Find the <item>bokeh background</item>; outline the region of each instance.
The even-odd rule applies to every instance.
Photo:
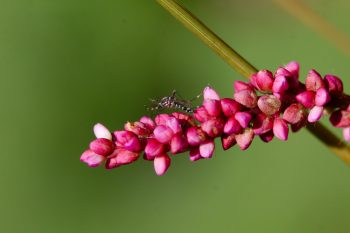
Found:
[[[127,120],[135,120],[147,113],[144,107],[150,98],[168,95],[175,88],[185,97],[191,98],[198,94],[205,85],[210,84],[223,96],[232,96],[232,81],[242,78],[173,18],[154,1],[136,0],[125,1],[117,0],[98,1],[94,0],[0,0],[0,97],[1,107],[0,222],[1,232],[51,233],[172,232],[286,232],[350,232],[350,169],[315,138],[305,131],[291,135],[288,142],[274,141],[268,145],[256,140],[248,151],[242,152],[236,147],[224,153],[218,144],[214,158],[191,163],[186,154],[176,156],[167,174],[162,177],[155,176],[152,163],[141,160],[134,164],[109,171],[102,168],[92,169],[79,161],[80,155],[93,138],[92,127],[98,121],[113,129],[120,129]],[[345,91],[349,92],[350,57],[323,36],[314,31],[270,0],[193,0],[183,2],[194,13],[258,68],[272,69],[291,60],[298,60],[302,65],[302,78],[310,68],[316,68],[322,73],[335,73],[344,79]],[[350,2],[346,0],[305,0],[306,4],[334,26],[350,36],[349,12]]]

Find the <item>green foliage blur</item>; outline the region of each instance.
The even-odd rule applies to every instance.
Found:
[[[109,233],[113,232],[172,233],[237,232],[241,233],[260,232],[274,233],[317,232],[350,232],[350,169],[315,138],[305,131],[291,135],[288,142],[274,141],[267,145],[256,139],[251,148],[243,152],[236,148],[223,152],[218,142],[214,159],[190,162],[187,154],[176,155],[167,174],[162,177],[155,176],[152,163],[141,160],[134,164],[109,171],[102,168],[92,169],[79,161],[79,157],[93,138],[92,127],[98,121],[114,130],[122,128],[126,121],[132,121],[147,113],[144,107],[151,98],[168,95],[174,88],[186,98],[195,97],[208,83],[224,97],[231,97],[233,81],[242,78],[180,24],[154,1],[136,0],[125,1],[69,0],[0,0],[0,94],[1,108],[0,233]],[[308,69],[315,68],[322,73],[335,73],[344,79],[345,89],[349,93],[349,58],[326,39],[268,0],[189,0],[183,2],[187,7],[252,63],[259,68],[273,69],[292,60],[301,62],[303,78]],[[307,4],[350,37],[349,1],[306,0]]]

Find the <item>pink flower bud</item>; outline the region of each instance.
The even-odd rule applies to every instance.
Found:
[[[165,173],[168,169],[170,165],[171,161],[170,157],[166,154],[162,154],[157,156],[156,156],[154,160],[154,169],[157,175],[160,176],[164,175]]]
[[[308,117],[308,122],[312,123],[316,123],[315,122],[319,121],[323,114],[324,108],[321,106],[314,106],[310,111]]]
[[[346,127],[348,128],[344,128],[343,131],[343,137],[346,142],[350,142],[350,127]]]
[[[153,133],[154,133],[155,138],[161,143],[165,144],[169,142],[170,142],[171,138],[173,137],[174,133],[169,127],[162,125],[160,125],[156,127]]]
[[[234,90],[235,92],[239,92],[245,90],[247,90],[252,91],[253,90],[253,86],[252,88],[251,84],[241,81],[234,81]]]
[[[299,63],[294,61],[291,62],[290,61],[287,65],[286,64],[284,68],[290,72],[293,76],[294,78],[298,79],[299,75]]]
[[[279,118],[275,118],[273,126],[273,132],[275,136],[279,139],[283,141],[286,141],[288,139],[288,135],[289,129],[287,124],[284,120]]]
[[[241,150],[246,150],[250,145],[251,144],[254,137],[254,134],[252,129],[250,128],[246,128],[243,133],[239,134],[236,135],[236,141]]]
[[[148,139],[147,142],[145,149],[145,153],[146,153],[149,159],[154,158],[156,156],[161,154],[165,152],[165,148],[164,144],[161,143],[155,139]]]
[[[187,139],[188,143],[192,146],[198,146],[207,139],[206,135],[202,129],[200,128],[194,127],[190,127],[192,128],[189,128],[186,134],[187,135]]]
[[[272,95],[264,95],[259,98],[258,103],[257,103],[260,110],[267,115],[272,115],[279,111],[279,110],[281,106],[281,102],[276,96]]]
[[[124,127],[125,130],[132,132],[137,135],[140,136],[147,136],[152,132],[146,126],[146,125],[140,122],[127,122]]]
[[[241,104],[249,108],[253,108],[257,106],[257,96],[255,92],[256,91],[250,90],[242,90],[235,93],[234,92],[234,97],[235,101],[236,101]]]
[[[176,134],[182,132],[182,129],[180,124],[178,120],[174,117],[170,117],[165,123],[166,123],[165,125],[172,130],[174,134]]]
[[[200,159],[202,159],[202,158],[199,152],[199,148],[197,147],[193,147],[195,148],[191,148],[190,151],[190,157],[189,157],[192,162],[196,161]]]
[[[288,82],[286,77],[281,75],[276,75],[273,85],[272,89],[274,93],[282,93],[286,91],[289,87]]]
[[[318,72],[312,69],[313,70],[310,70],[307,76],[305,84],[308,91],[312,91],[316,92],[319,88],[325,87],[325,84],[322,78]]]
[[[193,126],[197,125],[195,123],[195,119],[191,116],[187,114],[180,112],[173,112],[172,115],[173,116],[179,121],[180,125],[181,125],[185,128],[188,128],[189,126]]]
[[[197,108],[194,112],[194,116],[198,121],[202,123],[210,119],[211,118],[212,118],[208,113],[204,106],[201,106]]]
[[[233,115],[232,117],[230,117],[227,121],[224,126],[224,133],[227,134],[237,134],[241,132],[242,128],[240,124],[235,118]]]
[[[170,150],[172,154],[182,153],[182,152],[186,151],[188,147],[188,143],[187,140],[184,135],[180,134],[175,134],[171,140],[170,145]]]
[[[250,113],[246,112],[238,112],[235,114],[235,118],[243,128],[244,128],[248,127],[250,122],[252,118],[252,115]]]
[[[204,100],[210,99],[215,100],[220,100],[220,98],[216,91],[213,89],[209,87],[206,87],[203,92],[203,96]]]
[[[302,105],[298,104],[292,104],[286,109],[285,110],[283,114],[283,119],[288,122],[292,124],[296,124],[304,120],[305,118],[305,111]]]
[[[343,91],[343,84],[342,80],[338,78],[339,77],[333,75],[327,74],[324,78],[327,86],[330,93],[335,94],[341,94]]]
[[[264,142],[267,143],[273,140],[274,136],[274,134],[272,130],[271,130],[266,133],[259,135],[260,139]]]
[[[315,104],[318,106],[323,106],[328,103],[331,99],[331,97],[327,89],[323,87],[324,88],[319,88],[316,93],[315,100]]]
[[[223,133],[224,125],[225,123],[223,119],[219,118],[213,118],[215,119],[211,119],[203,123],[202,122],[201,128],[205,133],[211,137],[216,137],[222,134]]]
[[[350,127],[350,112],[342,110],[337,110],[339,111],[336,111],[331,114],[330,121],[334,127],[341,128]]]
[[[306,91],[301,93],[296,96],[296,100],[300,103],[307,108],[312,108],[315,104],[315,92],[311,91]]]
[[[206,158],[211,158],[214,152],[215,146],[215,144],[213,140],[209,140],[203,143],[199,146],[199,152],[201,156],[201,157]]]
[[[96,167],[98,166],[106,160],[106,157],[101,155],[97,154],[91,150],[87,150],[81,155],[80,160],[81,161],[85,163],[90,167]]]
[[[273,126],[273,120],[272,118],[265,115],[266,114],[261,113],[256,116],[253,122],[253,130],[254,134],[259,135],[265,134],[266,133],[272,130]]]
[[[95,153],[100,155],[105,156],[109,155],[114,149],[114,143],[110,140],[103,138],[99,138],[97,139],[96,139],[90,143],[90,150],[91,150]]]
[[[110,164],[108,165],[112,165],[114,163],[120,165],[124,165],[129,164],[137,160],[138,159],[140,154],[137,152],[133,152],[128,150],[122,149],[116,149],[110,157],[109,156]]]
[[[270,71],[266,70],[261,70],[256,74],[255,83],[256,81],[256,86],[259,91],[272,91],[272,88],[274,80],[273,75]]]
[[[131,151],[138,152],[142,150],[141,145],[139,140],[135,134],[131,132],[127,131],[115,131],[113,134],[116,140],[116,142],[115,142],[117,146]]]
[[[112,140],[112,136],[109,130],[103,125],[99,123],[97,123],[96,125],[95,123],[93,130],[96,137],[97,138],[104,138],[110,140]]]
[[[166,125],[166,122],[173,116],[171,116],[168,114],[158,114],[155,118],[155,123],[158,125]]]
[[[141,116],[140,122],[144,124],[149,130],[153,131],[155,129],[156,125],[154,121],[149,117],[145,116],[143,116],[142,118]]]
[[[237,112],[241,110],[241,105],[237,102],[234,100],[230,98],[223,98],[225,99],[221,99],[220,104],[221,102],[221,107],[222,111],[226,117],[230,117],[234,115]]]
[[[223,135],[221,136],[221,140],[222,146],[224,150],[227,150],[236,144],[236,142],[235,135],[233,134],[229,135]]]
[[[276,71],[275,76],[283,76],[287,78],[289,78],[293,76],[293,74],[288,70],[282,67],[279,67]]]
[[[220,115],[221,113],[221,105],[219,100],[205,99],[203,105],[204,106],[210,116],[216,117]]]

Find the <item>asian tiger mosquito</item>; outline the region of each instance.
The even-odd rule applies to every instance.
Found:
[[[149,111],[156,111],[164,109],[174,109],[184,111],[188,113],[191,113],[196,109],[192,107],[192,102],[197,99],[201,96],[201,94],[190,100],[187,100],[181,97],[176,91],[177,90],[173,90],[172,94],[170,96],[166,96],[160,99],[150,99],[151,103],[151,106],[147,107],[148,112]]]

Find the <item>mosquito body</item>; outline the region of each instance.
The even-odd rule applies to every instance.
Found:
[[[189,113],[193,113],[194,109],[192,106],[192,100],[188,100],[181,98],[177,93],[175,89],[170,96],[166,96],[162,98],[159,100],[155,100],[151,99],[152,105],[153,106],[148,107],[147,110],[152,111],[156,111],[164,109],[171,109],[180,110]]]

